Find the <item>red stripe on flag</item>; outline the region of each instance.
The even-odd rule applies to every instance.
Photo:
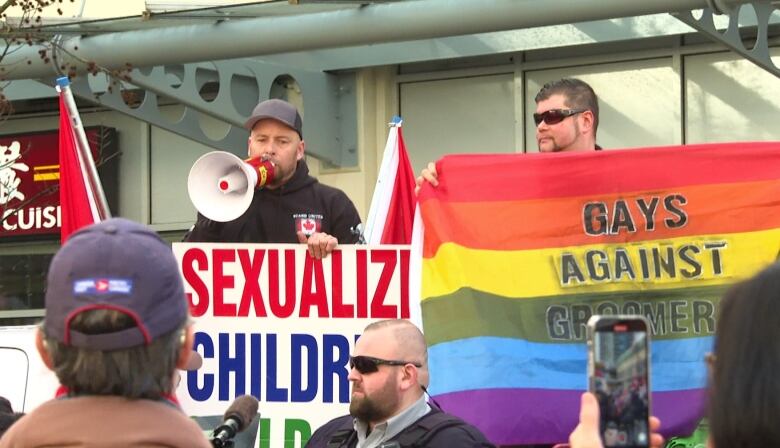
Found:
[[[61,95],[59,100],[60,110],[59,133],[59,155],[60,171],[59,188],[61,212],[61,240],[63,245],[71,234],[80,228],[94,223],[95,221],[92,214],[82,168],[79,162],[72,121]]]
[[[595,152],[559,153],[462,155],[446,156],[436,163],[439,185],[435,189],[425,182],[418,198],[423,202],[431,197],[446,197],[448,202],[471,202],[504,201],[612,194],[616,192],[674,188],[682,186],[760,181],[780,178],[780,142],[749,142],[741,143],[689,145]]]

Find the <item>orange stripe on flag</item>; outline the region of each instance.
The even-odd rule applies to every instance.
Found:
[[[700,235],[746,232],[780,227],[780,180],[743,183],[689,186],[675,189],[593,196],[517,201],[455,203],[429,199],[421,204],[426,228],[424,255],[428,259],[435,254],[441,244],[452,242],[464,247],[499,250],[522,250],[597,244],[610,244]],[[653,220],[648,222],[638,200],[648,210],[653,198],[658,198]],[[605,207],[591,206],[593,219],[585,220],[584,213],[586,204],[600,204]],[[603,234],[605,223],[608,230],[617,230],[617,234]],[[586,220],[590,227],[595,236],[586,234]]]

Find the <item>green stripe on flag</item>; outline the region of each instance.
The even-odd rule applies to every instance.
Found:
[[[425,336],[429,345],[472,337],[487,336],[523,339],[534,342],[577,343],[586,340],[585,325],[589,317],[594,314],[640,314],[647,317],[653,330],[654,339],[680,339],[714,334],[718,305],[721,297],[727,286],[716,286],[649,291],[565,295],[539,298],[507,298],[464,287],[452,294],[423,300],[422,307]]]

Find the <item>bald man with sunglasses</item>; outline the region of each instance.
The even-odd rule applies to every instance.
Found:
[[[357,342],[349,363],[350,371],[348,378],[352,384],[349,414],[330,421],[316,431],[306,445],[307,448],[358,448],[423,446],[433,448],[472,448],[493,446],[478,429],[456,417],[445,413],[435,403],[431,404],[425,401],[424,392],[429,380],[428,371],[427,347],[422,333],[414,324],[405,320],[383,320],[368,325]]]
[[[537,107],[533,116],[536,127],[536,138],[539,151],[543,153],[588,151],[601,150],[602,148],[596,144],[596,134],[599,122],[599,108],[597,96],[592,88],[585,82],[575,78],[563,78],[544,85],[535,98]],[[432,161],[421,173],[417,180],[417,192],[425,180],[434,186],[438,186],[438,175],[435,165]]]

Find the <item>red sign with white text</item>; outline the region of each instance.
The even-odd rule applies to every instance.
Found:
[[[60,234],[58,130],[28,134],[0,135],[0,220],[0,237],[28,235],[37,235]],[[97,127],[85,129],[95,162],[99,165],[101,160],[105,160],[105,154],[113,152],[105,150],[110,146],[115,146],[114,130],[109,128]]]

